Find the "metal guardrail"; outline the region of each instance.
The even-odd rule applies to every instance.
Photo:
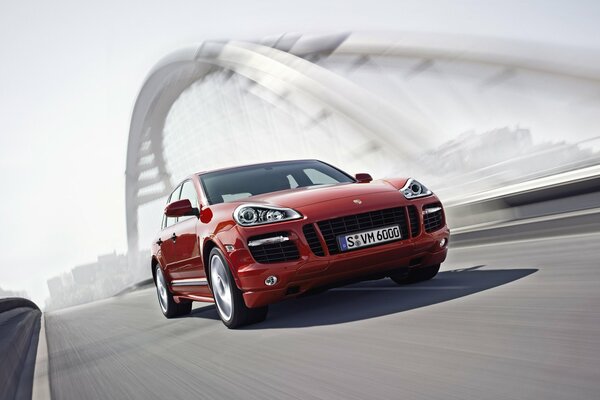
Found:
[[[559,234],[586,233],[600,231],[600,165],[593,166],[516,184],[472,195],[460,200],[447,201],[446,213],[453,235],[453,242],[475,242],[483,240],[516,239],[528,237],[540,237]]]
[[[452,199],[448,199],[445,203],[452,207],[465,204],[488,201],[503,198],[512,198],[536,192],[541,194],[544,192],[554,188],[559,195],[568,195],[568,189],[575,185],[582,185],[592,189],[600,182],[600,164],[587,167],[525,181],[482,192],[469,195],[466,197],[456,197]],[[599,185],[594,188],[600,189]]]

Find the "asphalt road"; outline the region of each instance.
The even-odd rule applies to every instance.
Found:
[[[442,272],[431,282],[401,287],[388,280],[373,281],[336,289],[316,296],[291,300],[272,306],[268,321],[242,330],[227,330],[218,319],[214,306],[199,303],[189,317],[167,321],[161,314],[152,288],[96,303],[46,315],[50,365],[50,380],[53,399],[400,399],[600,399],[600,234],[585,235],[453,248]]]

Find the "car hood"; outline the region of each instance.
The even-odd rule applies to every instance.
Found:
[[[323,185],[298,188],[258,195],[249,197],[240,202],[255,202],[281,206],[284,207],[297,208],[318,203],[344,198],[351,197],[359,198],[361,196],[383,192],[396,192],[399,190],[390,183],[386,181],[375,181],[368,183],[353,183],[330,185]]]

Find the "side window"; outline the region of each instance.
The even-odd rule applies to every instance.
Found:
[[[331,177],[315,169],[312,168],[308,168],[303,170],[306,175],[314,185],[327,184],[334,184],[339,182]]]
[[[288,174],[287,177],[288,180],[290,185],[290,188],[297,188],[299,186],[297,182],[294,177],[290,174]]]
[[[167,204],[179,200],[180,196],[181,188],[181,186],[178,186],[171,194],[168,199]],[[167,227],[172,225],[177,222],[177,218],[172,217],[168,217],[164,217],[165,222],[164,227]]]
[[[186,180],[183,184],[181,191],[180,199],[186,199],[190,200],[192,207],[198,207],[198,200],[196,190],[191,180]],[[179,221],[187,219],[194,216],[188,216],[186,217],[179,217]]]

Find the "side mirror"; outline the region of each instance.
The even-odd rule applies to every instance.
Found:
[[[192,207],[191,203],[189,199],[184,199],[175,201],[167,205],[165,209],[164,214],[168,217],[179,217],[192,215],[199,216],[200,212],[198,208]]]
[[[373,179],[370,174],[366,173],[358,173],[355,175],[355,179],[356,179],[358,183],[368,183],[372,181]]]

